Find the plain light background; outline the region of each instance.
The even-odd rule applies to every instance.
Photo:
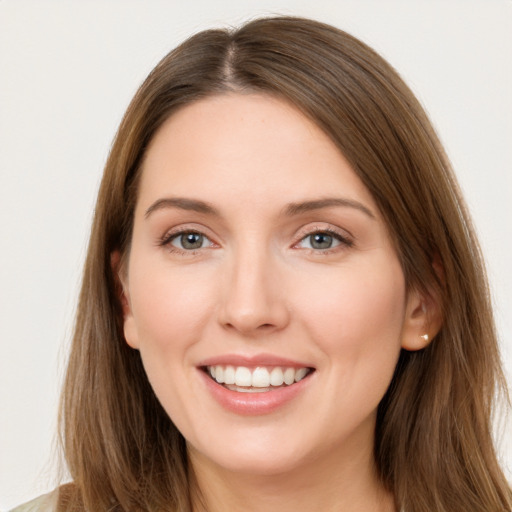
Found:
[[[512,173],[512,3],[508,0],[377,1],[277,0],[81,1],[0,0],[0,344],[0,509],[7,509],[56,486],[55,464],[50,464],[59,388],[64,367],[95,194],[111,142],[126,106],[145,76],[166,53],[193,32],[215,26],[236,25],[258,15],[285,13],[311,17],[339,26],[371,45],[395,66],[427,109],[452,161],[475,220],[488,265],[508,379],[512,381]],[[509,422],[500,451],[508,476],[512,476],[512,438]]]

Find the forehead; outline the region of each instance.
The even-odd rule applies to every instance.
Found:
[[[139,197],[141,201],[165,194],[182,196],[191,194],[212,201],[222,201],[244,197],[256,204],[282,199],[286,202],[302,200],[306,197],[320,197],[335,194],[352,195],[374,206],[373,198],[331,139],[313,122],[288,102],[263,94],[228,93],[199,100],[182,108],[171,116],[156,133],[147,151],[143,166]]]

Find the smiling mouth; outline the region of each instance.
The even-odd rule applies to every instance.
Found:
[[[268,367],[260,366],[252,368],[242,366],[222,365],[203,366],[202,368],[215,382],[232,391],[247,393],[259,393],[271,391],[290,386],[304,379],[314,371],[314,368],[304,367],[299,368],[291,367]]]

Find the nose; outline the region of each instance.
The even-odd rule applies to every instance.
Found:
[[[239,252],[233,256],[231,261],[228,265],[223,283],[222,297],[219,312],[219,321],[224,328],[238,332],[247,336],[256,336],[269,333],[283,329],[289,322],[290,312],[287,303],[286,289],[283,282],[282,270],[277,263],[276,258],[269,254],[269,251],[253,249]]]

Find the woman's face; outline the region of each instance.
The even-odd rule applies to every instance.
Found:
[[[423,333],[417,323],[422,309],[416,294],[406,294],[403,272],[386,227],[372,197],[328,136],[291,105],[265,95],[234,93],[207,98],[185,107],[168,119],[152,140],[144,162],[128,263],[122,274],[125,299],[124,334],[129,345],[139,350],[151,385],[165,410],[187,441],[193,462],[206,462],[231,470],[273,475],[325,457],[371,457],[376,409],[391,380],[401,346]]]

